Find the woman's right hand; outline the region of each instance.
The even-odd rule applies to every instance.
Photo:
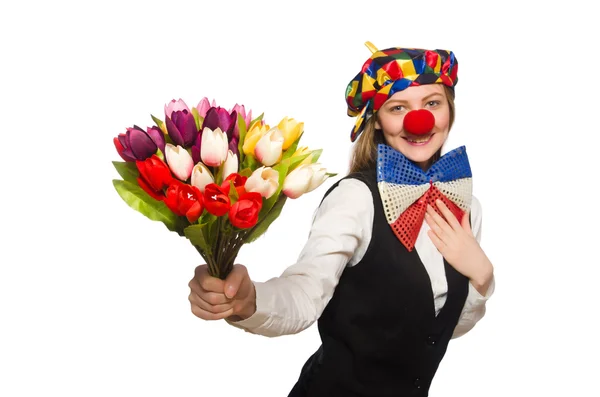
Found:
[[[238,321],[250,317],[256,310],[256,294],[254,285],[249,277],[246,267],[242,265],[234,265],[233,269],[225,280],[210,276],[208,272],[208,268],[206,264],[198,266],[195,270],[195,275],[189,283],[190,291],[189,298],[192,313],[203,320],[217,320],[227,318],[234,321]]]

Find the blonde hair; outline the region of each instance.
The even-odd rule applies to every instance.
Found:
[[[349,173],[359,172],[375,168],[377,156],[377,146],[381,143],[385,144],[386,142],[382,131],[375,127],[378,115],[376,113],[366,121],[364,129],[358,138],[353,148],[350,162]],[[454,89],[443,85],[448,102],[449,108],[449,129],[451,129],[455,118]],[[441,157],[441,148],[430,158],[430,164],[436,161]]]

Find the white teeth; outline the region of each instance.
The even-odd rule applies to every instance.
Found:
[[[423,143],[428,141],[429,140],[429,136],[428,138],[421,140],[413,140],[409,139],[408,138],[409,142],[414,143]]]

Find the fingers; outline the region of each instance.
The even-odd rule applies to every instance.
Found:
[[[473,235],[470,223],[470,214],[469,212],[465,212],[465,213],[462,220],[462,226],[465,231],[470,235],[472,236]]]
[[[437,248],[439,252],[443,254],[445,247],[446,246],[443,241],[439,238],[437,236],[433,231],[434,230],[430,230],[429,229],[428,234],[436,248]]]
[[[426,214],[426,219],[431,229],[435,231],[438,237],[443,238],[444,235],[450,235],[452,232],[452,228],[428,203]]]
[[[208,266],[204,264],[197,267],[196,266],[194,279],[196,279],[202,289],[206,291],[211,292],[223,293],[224,289],[224,281],[216,277],[210,276],[208,272]]]
[[[191,292],[188,298],[192,307],[196,306],[210,313],[217,314],[225,312],[233,308],[233,301],[227,300],[225,296],[219,297],[214,298],[210,296],[202,296],[195,293]],[[211,303],[213,302],[223,302],[221,303]]]
[[[224,312],[218,313],[214,313],[207,311],[196,305],[192,305],[192,313],[196,316],[202,319],[207,320],[218,320],[223,319],[229,317],[234,313],[232,308]]]
[[[455,230],[456,230],[461,227],[460,223],[453,214],[444,203],[442,200],[438,199],[436,201],[437,208],[438,207],[449,225]]]
[[[235,265],[232,270],[227,277],[225,281],[225,286],[224,290],[225,294],[228,298],[233,298],[237,294],[239,290],[241,285],[245,279],[249,277],[246,267],[242,265]]]

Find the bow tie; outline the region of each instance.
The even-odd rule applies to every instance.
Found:
[[[427,208],[427,203],[431,205],[439,214],[443,216],[435,203],[436,199],[440,198],[460,222],[465,212],[470,209],[472,193],[472,175],[465,147],[461,146],[443,155],[426,172],[410,161],[401,153],[386,145],[378,144],[377,171],[377,182],[383,205],[386,218],[396,236],[408,250],[412,251],[422,225]]]

